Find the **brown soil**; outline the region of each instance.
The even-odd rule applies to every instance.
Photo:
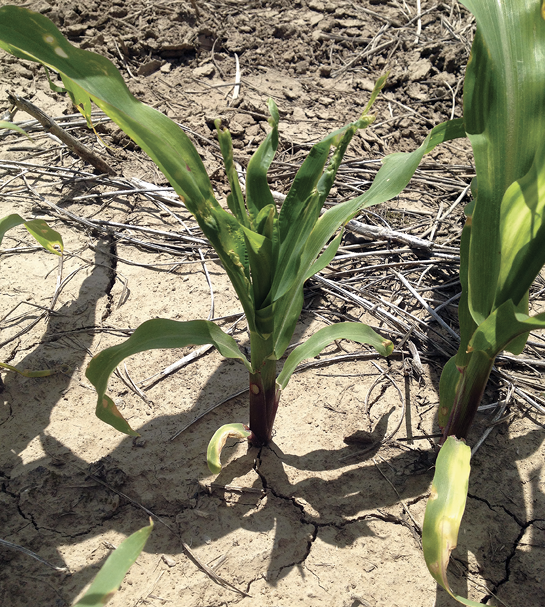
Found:
[[[96,573],[113,547],[149,520],[141,505],[157,517],[151,539],[110,604],[208,606],[447,606],[455,604],[429,577],[421,552],[420,531],[432,473],[434,439],[420,437],[435,434],[439,371],[456,345],[386,267],[394,263],[434,308],[458,293],[456,258],[390,241],[372,242],[347,231],[341,253],[367,253],[365,257],[338,260],[321,274],[333,282],[308,281],[305,308],[294,342],[332,321],[361,318],[398,343],[410,325],[423,364],[423,376],[408,349],[386,361],[345,341],[328,349],[312,366],[295,375],[282,396],[273,444],[260,450],[229,442],[220,476],[211,476],[204,461],[207,442],[220,424],[247,420],[247,393],[224,400],[248,386],[245,370],[210,350],[157,382],[145,381],[195,349],[151,352],[130,358],[110,383],[110,394],[141,437],[133,441],[97,420],[94,414],[95,394],[83,373],[91,356],[153,316],[184,320],[213,317],[227,330],[242,312],[212,248],[179,239],[180,219],[193,237],[201,237],[195,223],[171,195],[117,194],[133,177],[165,188],[166,182],[154,166],[110,121],[98,126],[101,141],[69,117],[73,135],[94,148],[117,172],[117,179],[94,176],[91,168],[40,130],[32,143],[17,135],[0,134],[0,213],[44,217],[63,234],[66,252],[61,275],[56,257],[38,249],[23,228],[11,231],[2,244],[0,285],[1,361],[29,369],[63,367],[59,374],[35,380],[3,373],[0,419],[0,537],[29,549],[53,565],[68,567],[70,575],[58,573],[23,553],[0,546],[0,594],[4,607],[70,605]],[[83,4],[51,0],[24,3],[50,17],[73,43],[107,56],[119,67],[133,93],[186,127],[207,166],[220,200],[228,192],[212,130],[218,116],[232,129],[239,164],[244,167],[266,132],[266,99],[274,97],[281,113],[280,150],[271,170],[271,188],[284,193],[311,143],[360,115],[377,76],[389,69],[388,87],[376,105],[377,123],[354,138],[329,202],[339,202],[367,188],[380,159],[390,152],[413,150],[433,125],[461,113],[461,87],[473,31],[471,16],[460,6],[423,0],[420,34],[414,2],[361,0],[355,2],[314,0],[161,2],[90,0]],[[490,605],[545,605],[543,447],[543,418],[516,394],[473,459],[468,504],[449,574],[456,591]],[[358,216],[361,222],[391,227],[456,248],[472,170],[469,146],[458,142],[435,151],[400,198]],[[74,113],[63,95],[52,93],[39,67],[2,55],[1,88],[23,96],[54,118]],[[512,379],[526,393],[539,395],[540,374],[533,366],[503,358],[482,404],[505,398]],[[220,586],[189,558],[184,541],[197,559],[241,592]],[[479,413],[470,442],[474,445],[490,423],[494,409]],[[355,293],[392,314],[397,324],[359,304],[345,293]],[[521,358],[539,361],[543,351],[537,334]],[[235,81],[235,54],[240,59],[241,93],[234,101],[231,84]],[[456,300],[441,310],[445,321],[456,329]],[[244,323],[239,321],[233,334],[242,346],[247,345]],[[380,443],[400,422],[405,398],[407,412],[394,439]],[[141,231],[142,227],[171,232],[173,239]],[[537,285],[533,306],[542,307],[541,287]],[[144,400],[131,388],[129,378],[144,389]],[[6,95],[1,94],[0,113],[10,109]]]

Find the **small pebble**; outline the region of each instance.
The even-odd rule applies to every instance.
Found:
[[[172,567],[176,566],[177,562],[176,560],[171,557],[164,554],[161,557],[167,566],[172,568]]]

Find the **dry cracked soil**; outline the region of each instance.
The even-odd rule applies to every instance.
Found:
[[[131,357],[110,380],[110,394],[141,437],[133,439],[117,432],[94,417],[95,394],[84,373],[91,355],[126,338],[140,323],[155,316],[181,320],[212,317],[244,347],[248,346],[241,308],[215,254],[153,163],[111,122],[95,113],[96,134],[87,129],[64,95],[52,92],[39,66],[0,53],[0,113],[10,112],[9,92],[29,100],[107,162],[116,174],[100,175],[20,110],[13,118],[33,134],[32,142],[12,132],[0,134],[0,212],[47,219],[64,237],[65,253],[62,268],[57,257],[39,249],[22,227],[6,234],[0,254],[0,360],[23,369],[58,369],[56,374],[38,379],[4,372],[0,384],[0,538],[31,551],[45,561],[0,544],[0,603],[5,607],[71,605],[121,540],[156,516],[153,534],[110,605],[379,607],[447,607],[455,604],[428,575],[421,550],[421,525],[432,476],[440,370],[456,346],[453,336],[440,327],[392,272],[401,272],[455,332],[457,325],[457,248],[473,170],[471,149],[463,142],[436,148],[399,198],[358,215],[357,221],[436,243],[426,249],[396,238],[369,238],[347,230],[335,261],[306,285],[304,310],[293,341],[297,342],[326,324],[345,319],[366,321],[398,344],[411,326],[414,330],[389,361],[345,341],[335,344],[295,375],[282,396],[272,445],[258,450],[233,440],[227,444],[222,473],[211,476],[204,461],[207,441],[222,423],[247,420],[247,377],[241,365],[199,348],[150,352]],[[474,29],[473,17],[455,2],[422,1],[388,0],[209,0],[88,0],[84,3],[38,0],[22,4],[49,17],[74,45],[106,55],[119,68],[133,94],[181,124],[196,145],[222,204],[228,191],[213,130],[216,117],[230,127],[241,172],[268,130],[266,100],[274,97],[280,110],[280,146],[270,172],[271,189],[284,194],[312,143],[361,114],[377,77],[389,70],[386,88],[376,103],[376,123],[354,138],[327,203],[332,205],[366,190],[385,154],[416,149],[432,126],[462,113],[462,84]],[[545,519],[543,417],[527,398],[540,399],[543,339],[537,332],[522,357],[500,359],[477,419],[470,443],[489,433],[473,459],[467,508],[448,572],[457,592],[490,605],[545,606]],[[541,277],[532,292],[532,307],[543,308]]]

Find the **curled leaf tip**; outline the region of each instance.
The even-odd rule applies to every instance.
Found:
[[[391,353],[391,352],[393,349],[393,342],[390,340],[385,340],[382,342],[382,346]]]
[[[226,442],[227,438],[249,438],[252,433],[246,425],[239,423],[225,424],[217,430],[213,436],[208,446],[207,453],[207,463],[210,470],[213,474],[217,474],[221,471],[222,467],[220,458],[221,452]]]

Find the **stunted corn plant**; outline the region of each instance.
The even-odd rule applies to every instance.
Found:
[[[374,119],[368,112],[385,82],[385,77],[380,78],[361,117],[355,122],[336,131],[314,146],[299,170],[280,210],[275,203],[267,181],[267,172],[277,148],[279,114],[275,103],[269,99],[270,131],[249,162],[246,180],[246,197],[242,193],[234,164],[231,135],[217,124],[218,137],[231,190],[227,200],[228,210],[218,203],[200,157],[190,140],[176,124],[159,112],[139,102],[132,96],[115,66],[105,58],[71,45],[48,19],[37,13],[11,6],[0,8],[0,46],[17,57],[38,62],[58,73],[67,92],[90,124],[91,102],[95,103],[117,123],[156,162],[197,222],[216,251],[233,285],[246,316],[250,336],[251,360],[247,360],[235,341],[212,322],[201,320],[182,322],[165,319],[145,321],[125,342],[105,350],[93,358],[86,373],[98,393],[96,412],[99,418],[128,435],[136,435],[106,392],[109,376],[122,360],[136,353],[155,348],[178,348],[190,345],[213,344],[223,356],[240,360],[249,372],[250,411],[248,424],[229,424],[214,436],[208,452],[210,469],[216,473],[220,470],[219,454],[227,436],[247,437],[254,446],[270,442],[280,397],[298,363],[317,354],[336,339],[349,339],[372,346],[385,357],[394,349],[392,343],[362,323],[340,323],[323,328],[290,353],[277,379],[276,368],[290,342],[303,305],[303,285],[308,278],[325,267],[334,256],[341,241],[343,225],[361,209],[390,199],[402,191],[424,154],[439,142],[460,135],[460,124],[439,125],[413,154],[388,156],[369,191],[354,199],[321,211],[345,152],[356,130],[367,127]]]

